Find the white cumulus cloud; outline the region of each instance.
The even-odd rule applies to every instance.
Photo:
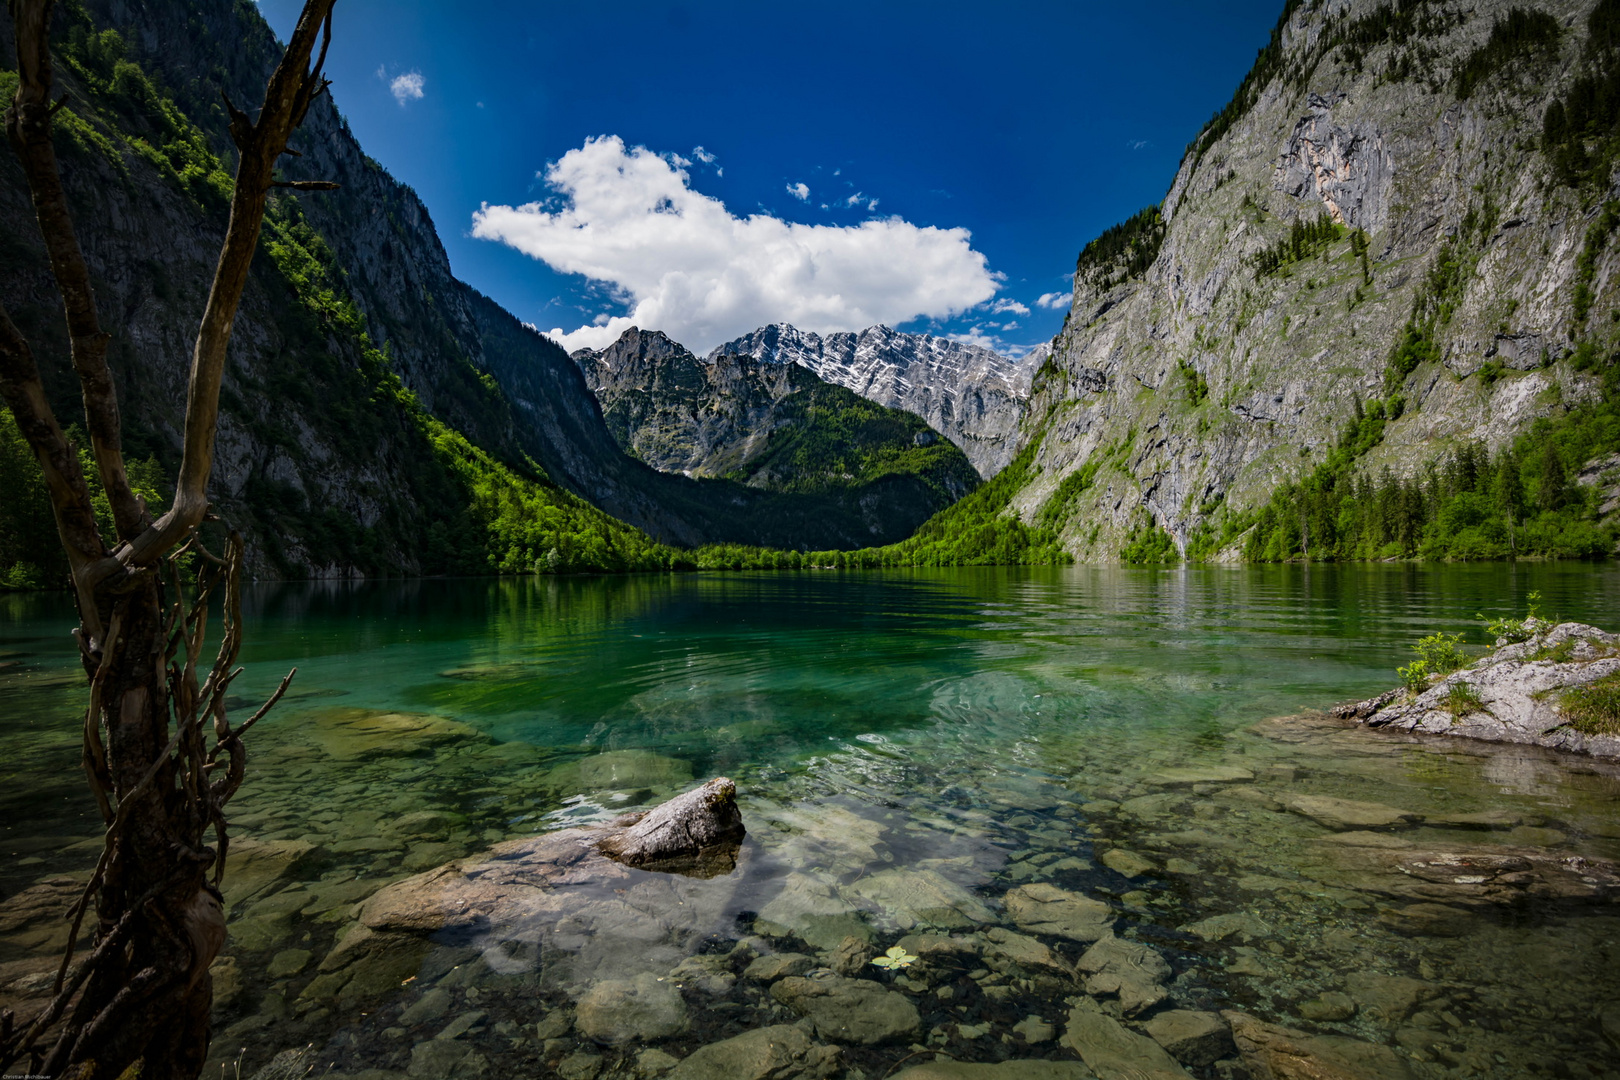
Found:
[[[693,148],[693,157],[704,164],[712,164],[717,160],[716,155],[708,151],[702,146],[697,146]]]
[[[1073,296],[1072,292],[1061,293],[1053,292],[1042,294],[1035,302],[1038,307],[1056,310],[1068,307],[1072,302]]]
[[[425,81],[424,77],[419,71],[411,71],[399,75],[389,82],[390,91],[402,107],[410,100],[419,100],[423,98]]]
[[[786,190],[797,198],[802,201],[808,201],[810,196],[810,189],[806,183],[802,182],[796,182],[798,183],[788,184]]]
[[[1021,316],[1030,314],[1030,308],[1015,300],[1008,298],[1001,298],[994,301],[990,306],[990,311],[998,314],[1013,313]]]
[[[952,317],[993,297],[1000,285],[966,229],[915,225],[897,217],[875,218],[850,226],[806,225],[760,213],[737,217],[718,200],[691,189],[687,172],[646,147],[629,148],[617,137],[603,135],[564,155],[541,175],[555,196],[548,202],[512,206],[484,204],[473,216],[473,236],[505,243],[555,268],[610,285],[631,313],[569,330],[554,328],[550,335],[567,349],[607,346],[632,325],[664,331],[698,353],[762,325],[780,320],[819,333],[902,323],[918,317]]]

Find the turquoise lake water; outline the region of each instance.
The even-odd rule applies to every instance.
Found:
[[[1060,1034],[1072,1009],[1095,1007],[1135,1028],[1163,1009],[1242,1009],[1267,1022],[1384,1045],[1416,1076],[1614,1076],[1620,982],[1620,906],[1569,866],[1620,858],[1620,769],[1542,752],[1360,731],[1316,720],[1269,722],[1386,690],[1420,635],[1460,629],[1483,651],[1480,615],[1521,615],[1533,590],[1544,613],[1620,629],[1620,568],[1608,563],[1479,566],[1040,568],[251,586],[236,709],[250,709],[296,664],[292,693],[255,731],[247,784],[232,805],[242,871],[227,881],[233,935],[217,970],[216,1058],[250,1074],[278,1050],[313,1045],[340,1074],[656,1075],[647,1045],[589,1036],[570,1017],[595,984],[674,970],[687,953],[732,958],[706,982],[686,980],[682,1030],[653,1041],[669,1058],[797,1016],[743,969],[758,952],[797,952],[825,962],[851,930],[879,950],[925,928],[967,939],[980,960],[896,976],[865,970],[918,1008],[917,1031],[884,1043],[840,1046],[839,1075],[877,1077],[920,1046],[964,1060],[1077,1059],[1073,1050],[1021,1023],[1034,1016]],[[458,941],[368,977],[331,959],[365,898],[389,883],[514,838],[607,819],[718,774],[735,778],[751,841],[712,923],[676,925],[652,945],[599,925],[590,947],[518,977]],[[0,906],[0,1004],[27,999],[66,928],[16,898],[64,896],[94,863],[100,827],[77,765],[82,685],[68,633],[75,620],[66,596],[0,595]],[[1008,892],[1036,883],[1109,903],[1118,935],[1164,956],[1163,1000],[1142,1009],[1076,968],[1086,944],[1035,933],[1056,958],[1041,972],[994,942],[1013,923]],[[1536,883],[1509,896],[1414,878],[1412,867],[1454,853],[1524,861]],[[1410,811],[1412,825],[1377,833],[1331,826],[1291,808],[1299,795],[1351,799]],[[916,867],[956,900],[918,916]],[[447,1007],[416,1007],[431,986],[444,990]],[[452,1020],[478,1013],[463,1033],[436,1040]],[[1223,1075],[1208,1062],[1187,1065],[1192,1076]]]

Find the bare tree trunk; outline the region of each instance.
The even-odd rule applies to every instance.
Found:
[[[60,179],[52,138],[52,74],[48,40],[53,0],[11,0],[18,55],[19,90],[6,115],[7,137],[22,163],[63,305],[98,475],[113,509],[115,537],[100,536],[78,457],[52,412],[29,344],[0,307],[0,390],[42,467],[79,605],[78,643],[90,687],[84,726],[83,764],[107,827],[103,852],[82,899],[69,914],[74,926],[50,1005],[21,1026],[9,1012],[0,1015],[0,1071],[23,1059],[32,1073],[114,1079],[135,1065],[148,1077],[196,1077],[208,1053],[212,985],[208,969],[226,939],[220,892],[228,841],[224,807],[242,782],[245,756],[242,735],[280,699],[292,674],[253,718],[233,729],[223,706],[240,645],[240,538],[231,534],[223,558],[205,550],[197,530],[205,519],[220,387],[226,351],[272,186],[331,189],[332,183],[275,181],[274,165],[326,82],[321,76],[334,0],[308,0],[282,61],[272,75],[256,121],[227,103],[240,157],[230,221],[194,350],[188,390],[183,461],[172,508],[155,523],[129,486],[123,467],[118,406],[90,281]],[[210,665],[202,658],[210,593],[223,585],[226,615],[218,653]],[[91,901],[96,906],[94,945],[75,967],[74,942]],[[202,566],[189,597],[179,571],[187,555]],[[309,65],[319,36],[320,56]]]

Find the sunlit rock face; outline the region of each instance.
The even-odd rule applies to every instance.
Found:
[[[819,335],[784,324],[771,324],[716,348],[710,356],[745,355],[776,363],[805,366],[824,380],[847,388],[871,400],[917,414],[962,449],[982,477],[992,477],[1009,463],[1019,447],[1018,427],[1024,412],[1037,353],[1019,363],[985,348],[935,336],[904,333],[879,325],[857,332]]]

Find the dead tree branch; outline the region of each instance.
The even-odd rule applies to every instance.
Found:
[[[129,486],[123,463],[118,402],[106,359],[109,336],[100,325],[88,269],[68,207],[52,140],[52,120],[67,98],[52,102],[52,69],[48,38],[54,0],[10,0],[20,74],[16,96],[5,114],[8,140],[21,160],[62,302],[97,472],[113,510],[115,537],[101,536],[79,458],[53,413],[30,345],[0,306],[0,392],[41,467],[77,596],[81,624],[76,633],[91,691],[83,728],[83,767],[107,824],[102,855],[70,917],[72,928],[51,1003],[20,1031],[11,1013],[0,1014],[0,1071],[26,1057],[33,1073],[118,1077],[138,1065],[143,1075],[196,1077],[207,1052],[212,985],[208,970],[226,935],[219,888],[228,846],[227,803],[241,784],[245,767],[244,733],[282,697],[292,673],[247,723],[233,730],[225,706],[241,643],[241,537],[231,533],[223,559],[204,550],[195,530],[210,516],[207,496],[226,353],[272,187],[330,191],[325,181],[276,181],[273,168],[315,99],[328,88],[322,70],[331,35],[332,0],[308,0],[255,120],[230,104],[230,129],[240,154],[227,231],[192,355],[180,473],[171,509],[154,523]],[[223,585],[226,614],[213,664],[202,666],[211,592]],[[97,911],[96,946],[76,970],[73,945],[93,899]],[[193,588],[182,585],[182,563],[198,568]]]

